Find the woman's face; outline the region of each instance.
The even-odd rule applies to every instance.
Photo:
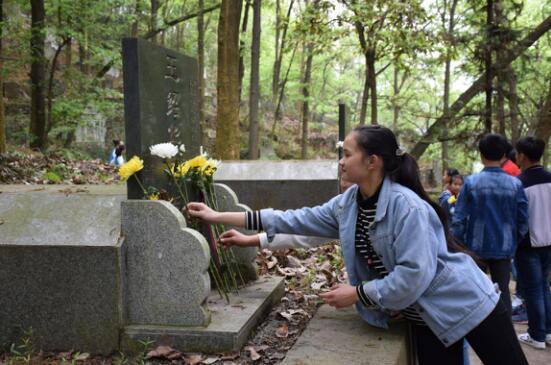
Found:
[[[450,189],[453,194],[457,195],[461,189],[463,183],[462,179],[458,178],[455,178],[450,185]]]
[[[350,183],[357,184],[366,180],[370,173],[369,164],[369,158],[367,158],[357,144],[355,134],[354,132],[348,134],[344,141],[343,156],[339,163],[342,174],[342,178]]]

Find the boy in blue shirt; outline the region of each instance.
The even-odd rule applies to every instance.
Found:
[[[453,234],[467,245],[470,250],[480,257],[489,270],[492,280],[497,283],[501,292],[501,297],[511,313],[511,300],[508,286],[510,278],[511,260],[515,253],[519,241],[528,232],[528,202],[521,181],[509,175],[501,169],[500,162],[506,153],[507,141],[504,136],[497,134],[486,134],[480,141],[478,146],[482,163],[485,167],[482,171],[467,178],[460,192],[453,218],[452,227]]]

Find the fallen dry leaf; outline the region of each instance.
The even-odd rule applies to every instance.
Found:
[[[208,365],[210,365],[216,362],[221,359],[217,356],[210,356],[203,360],[202,360],[201,364]]]
[[[73,359],[77,361],[82,361],[87,360],[90,356],[90,354],[88,353],[82,353],[80,354]]]
[[[289,333],[288,325],[285,321],[282,325],[277,328],[276,332],[276,336],[279,338],[287,338]]]
[[[161,345],[156,348],[148,353],[146,356],[147,359],[158,357],[166,357],[175,352],[177,351],[168,346],[163,346]]]
[[[253,346],[248,346],[244,348],[246,349],[245,350],[249,352],[251,360],[255,361],[261,358],[261,354],[260,356]]]
[[[233,360],[239,357],[239,352],[231,352],[227,353],[223,353],[220,359],[224,361],[225,360]]]
[[[186,354],[188,355],[184,355],[184,359],[186,362],[186,364],[192,365],[196,365],[201,363],[203,361],[204,357],[202,354]]]

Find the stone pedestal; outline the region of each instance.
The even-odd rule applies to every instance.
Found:
[[[204,237],[195,230],[187,228],[184,217],[172,204],[165,201],[149,201],[136,200],[122,202],[122,232],[126,242],[124,273],[123,279],[124,295],[124,321],[126,325],[198,326],[206,326],[210,321],[210,314],[205,305],[206,299],[210,292],[210,280],[208,270],[210,255],[208,245]]]

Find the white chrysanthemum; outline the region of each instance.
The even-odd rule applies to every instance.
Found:
[[[164,159],[167,158],[171,158],[177,155],[178,151],[178,147],[174,145],[171,143],[161,143],[151,146],[150,147],[150,153],[155,156],[157,156]]]
[[[344,142],[342,141],[338,141],[336,144],[336,149],[342,149],[344,146]]]
[[[200,149],[200,155],[207,157],[208,157],[208,153],[206,151],[205,152],[203,147],[201,144]]]
[[[184,144],[181,144],[179,148],[180,152],[185,153],[186,149]]]

